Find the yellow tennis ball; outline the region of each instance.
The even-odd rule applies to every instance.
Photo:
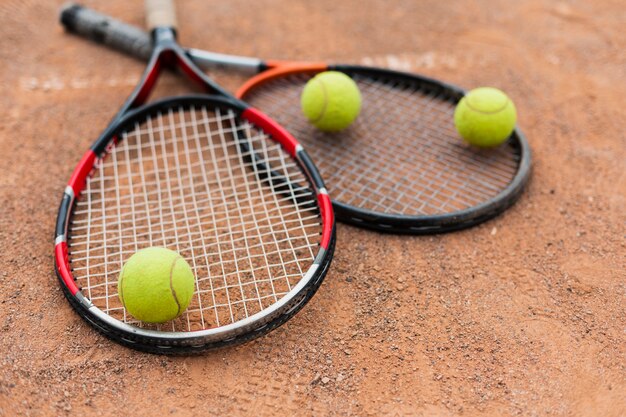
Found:
[[[495,88],[487,87],[481,87],[470,91],[459,102],[454,113],[454,123],[461,136],[470,144],[481,147],[494,147],[503,143],[511,134],[515,127],[516,119],[516,109],[513,103],[505,93]]]
[[[306,83],[301,96],[301,107],[304,114],[312,124],[322,131],[335,132],[347,128],[357,117],[361,108],[361,94],[355,82],[346,74],[335,71],[326,71],[318,74]]]
[[[195,280],[193,272],[187,262],[176,252],[160,247],[150,247],[137,252],[130,257],[123,267],[118,280],[118,289],[119,297],[126,310],[134,317],[139,320],[152,323],[162,323],[173,319],[181,315],[187,308],[194,292]]]

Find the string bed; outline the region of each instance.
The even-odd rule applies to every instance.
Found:
[[[119,140],[97,164],[74,208],[69,227],[69,257],[76,282],[92,303],[113,318],[141,327],[165,331],[194,331],[224,326],[249,317],[273,304],[291,290],[307,272],[312,264],[320,242],[321,222],[315,195],[309,187],[305,173],[283,149],[258,128],[237,118],[234,112],[200,106],[166,110],[151,116],[119,135]],[[177,319],[161,325],[151,325],[139,322],[126,312],[118,297],[117,281],[123,264],[137,250],[151,246],[167,247],[180,253],[191,266],[196,277],[195,293],[187,311]]]
[[[426,89],[419,83],[356,73],[352,75],[362,94],[362,110],[355,122],[346,130],[336,133],[324,133],[312,126],[302,114],[299,103],[302,90],[311,75],[299,74],[277,78],[259,85],[249,91],[244,99],[267,114],[289,130],[305,147],[317,165],[322,176],[327,180],[333,200],[356,207],[382,213],[415,216],[446,214],[474,207],[496,196],[510,184],[518,169],[520,158],[519,150],[512,142],[494,149],[477,149],[465,144],[457,133],[453,123],[454,99],[443,90]]]

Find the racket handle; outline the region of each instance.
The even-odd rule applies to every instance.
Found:
[[[170,28],[175,30],[177,26],[175,9],[173,0],[145,0],[146,20],[147,26],[150,31],[152,31],[157,28],[162,27]]]
[[[151,56],[152,48],[150,36],[144,31],[134,26],[126,24],[117,20],[76,4],[66,4],[61,10],[60,19],[65,28],[70,32],[103,44],[144,60],[148,60]]]

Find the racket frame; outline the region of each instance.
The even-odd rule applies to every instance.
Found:
[[[472,227],[496,216],[512,206],[520,197],[529,179],[531,170],[531,152],[527,139],[517,126],[507,141],[509,145],[515,147],[520,156],[518,171],[509,184],[496,195],[480,204],[467,209],[435,215],[422,215],[418,216],[382,213],[343,203],[336,200],[332,200],[336,218],[343,222],[383,232],[415,234],[430,234],[454,231]],[[465,90],[457,86],[424,76],[398,71],[354,65],[328,65],[324,63],[301,63],[282,61],[271,61],[258,64],[268,69],[249,78],[237,91],[235,95],[244,101],[247,94],[273,80],[296,74],[314,74],[325,71],[339,71],[350,75],[359,74],[374,78],[393,79],[401,83],[419,84],[421,92],[440,96],[444,96],[456,105],[466,94]],[[229,61],[223,54],[220,59],[220,66]],[[234,67],[238,65],[235,60],[228,64]]]
[[[302,308],[318,289],[331,263],[335,244],[335,229],[333,208],[321,176],[305,150],[286,130],[264,114],[230,95],[198,69],[175,40],[175,32],[168,28],[156,28],[154,32],[156,46],[140,81],[106,129],[83,156],[73,172],[65,188],[57,216],[55,231],[55,269],[65,295],[78,313],[97,330],[120,343],[142,350],[157,353],[187,353],[241,343],[259,336],[281,325]],[[120,133],[151,113],[181,105],[180,103],[205,105],[226,110],[233,110],[238,117],[260,128],[282,147],[296,162],[308,178],[310,185],[316,196],[320,213],[322,229],[318,252],[308,270],[293,288],[277,302],[250,316],[227,325],[198,331],[182,332],[169,332],[146,329],[127,324],[110,316],[93,304],[82,292],[76,283],[72,273],[68,251],[68,233],[72,212],[88,178],[93,174],[98,162],[107,156],[120,139]],[[200,85],[209,95],[185,95],[158,100],[145,105],[160,73],[166,67],[179,67],[186,76]]]
[[[508,185],[497,194],[479,204],[466,209],[433,215],[408,215],[383,213],[347,204],[336,200],[332,201],[337,219],[343,222],[379,231],[406,234],[429,234],[450,232],[475,226],[500,214],[510,207],[518,200],[529,181],[532,169],[532,157],[530,147],[524,134],[516,127],[507,142],[519,154],[518,169]],[[362,74],[421,85],[427,91],[444,92],[455,105],[466,94],[465,90],[457,86],[424,76],[410,73],[386,69],[353,65],[331,65],[321,62],[301,62],[274,60],[264,60],[188,48],[184,53],[202,69],[208,70],[213,69],[231,70],[251,75],[238,89],[234,96],[245,100],[246,94],[272,80],[294,74],[313,74],[330,70],[342,71],[348,74]],[[145,31],[78,5],[70,5],[62,10],[61,21],[68,30],[136,57],[144,59],[150,53],[149,38]]]

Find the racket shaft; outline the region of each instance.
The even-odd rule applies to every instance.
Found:
[[[149,34],[136,26],[130,25],[83,6],[72,4],[63,8],[61,12],[61,21],[68,31],[89,39],[130,55],[146,61],[150,58],[152,50],[152,43]],[[199,67],[206,70],[218,68],[228,70],[232,70],[246,74],[254,74],[260,71],[264,65],[263,61],[255,58],[234,56],[195,49],[186,49],[187,53]]]
[[[187,49],[186,51],[198,66],[204,69],[209,69],[218,68],[235,70],[242,73],[253,74],[258,73],[264,64],[263,61],[255,58],[247,57],[242,57],[225,54],[211,52],[195,49]]]

